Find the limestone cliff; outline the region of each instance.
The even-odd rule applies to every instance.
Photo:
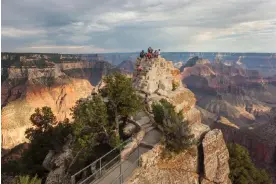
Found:
[[[275,125],[270,120],[270,115],[276,113],[271,111],[276,104],[276,100],[275,96],[276,92],[275,84],[268,82],[273,80],[273,76],[269,80],[264,78],[260,72],[254,70],[246,69],[236,65],[230,65],[228,66],[221,63],[213,63],[211,64],[197,64],[191,67],[186,67],[181,74],[182,82],[186,84],[188,88],[192,90],[196,94],[197,100],[197,104],[203,116],[204,123],[209,125],[211,129],[217,128],[222,130],[224,137],[227,142],[234,142],[244,146],[247,148],[256,165],[259,167],[266,168],[269,172],[274,167],[270,173],[275,176],[275,154],[276,156]]]
[[[70,108],[74,106],[75,102],[79,99],[90,95],[93,88],[90,83],[86,80],[80,79],[71,79],[66,83],[61,85],[55,86],[49,88],[44,86],[32,85],[27,84],[25,94],[21,98],[14,101],[9,102],[6,106],[2,108],[2,114],[1,118],[2,126],[2,148],[8,149],[13,147],[25,141],[25,130],[31,126],[29,119],[32,113],[34,113],[35,108],[46,106],[49,106],[57,117],[58,120],[64,120],[64,118],[70,118]]]
[[[182,111],[183,114],[190,123],[195,125],[191,126],[192,132],[195,134],[196,138],[200,138],[201,134],[209,130],[209,127],[201,123],[200,111],[195,107],[196,101],[195,95],[188,89],[184,87],[180,79],[180,71],[174,67],[172,62],[167,61],[163,58],[154,58],[156,59],[147,60],[143,59],[143,60],[138,59],[136,64],[142,66],[143,69],[140,73],[134,72],[133,83],[134,87],[143,94],[148,94],[148,98],[149,110],[152,103],[157,102],[163,98],[165,99],[174,105],[177,112]]]
[[[55,64],[50,67],[41,68],[31,67],[11,67],[5,68],[7,75],[1,86],[2,91],[1,95],[2,115],[1,119],[2,125],[2,148],[9,149],[25,141],[25,130],[31,126],[29,119],[35,108],[46,106],[51,107],[58,120],[64,120],[64,118],[70,118],[70,109],[78,99],[87,97],[93,91],[93,84],[97,84],[101,79],[103,75],[111,71],[112,67],[108,62],[87,62],[63,63]]]
[[[154,102],[156,102],[163,98],[174,104],[176,112],[182,112],[184,116],[188,121],[193,134],[199,142],[199,144],[194,146],[189,149],[184,151],[172,158],[162,158],[162,153],[164,149],[160,144],[155,145],[154,148],[141,156],[142,167],[136,170],[126,183],[181,183],[185,184],[206,183],[217,183],[226,184],[231,183],[228,177],[230,171],[228,163],[229,155],[221,130],[216,130],[210,131],[209,127],[201,123],[201,116],[200,111],[195,107],[196,99],[193,93],[182,85],[180,77],[180,71],[173,66],[172,62],[169,62],[162,58],[155,58],[150,60],[142,59],[138,59],[136,63],[137,65],[142,67],[142,72],[136,71],[134,74],[133,85],[143,94],[147,94],[147,98],[149,112],[151,112],[150,105]]]

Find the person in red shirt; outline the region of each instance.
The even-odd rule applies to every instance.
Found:
[[[151,59],[152,55],[151,53],[147,53],[147,58],[150,59]]]

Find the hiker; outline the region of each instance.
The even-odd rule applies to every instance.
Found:
[[[147,53],[146,57],[147,59],[151,59],[152,58],[152,54],[151,53]]]
[[[153,55],[155,59],[156,58],[158,57],[158,52],[159,51],[155,50]]]
[[[161,53],[160,49],[158,49],[158,53],[157,57],[159,57]]]
[[[140,58],[144,58],[145,54],[144,50],[142,50],[140,54]]]
[[[151,53],[152,55],[153,50],[150,46],[148,49],[148,53]]]

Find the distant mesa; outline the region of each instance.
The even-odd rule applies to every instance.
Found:
[[[115,67],[123,72],[128,72],[132,73],[134,70],[134,66],[135,68],[134,64],[135,63],[130,60],[124,60],[124,61],[120,63],[120,64]]]
[[[210,64],[210,61],[207,59],[200,58],[197,56],[190,58],[186,63],[186,64],[180,67],[180,69],[181,73],[183,71],[185,67],[191,67],[197,64]]]

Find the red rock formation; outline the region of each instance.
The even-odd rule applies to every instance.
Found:
[[[91,84],[86,80],[80,79],[72,79],[69,83],[56,86],[48,88],[44,86],[30,85],[26,86],[25,91],[25,95],[19,99],[9,102],[2,110],[2,115],[1,119],[2,125],[2,148],[10,148],[25,141],[24,133],[27,128],[31,126],[29,119],[31,114],[34,113],[35,108],[46,106],[49,106],[57,117],[57,119],[61,121],[65,118],[71,118],[70,113],[70,108],[73,107],[78,99],[86,97],[91,94],[93,88]]]

